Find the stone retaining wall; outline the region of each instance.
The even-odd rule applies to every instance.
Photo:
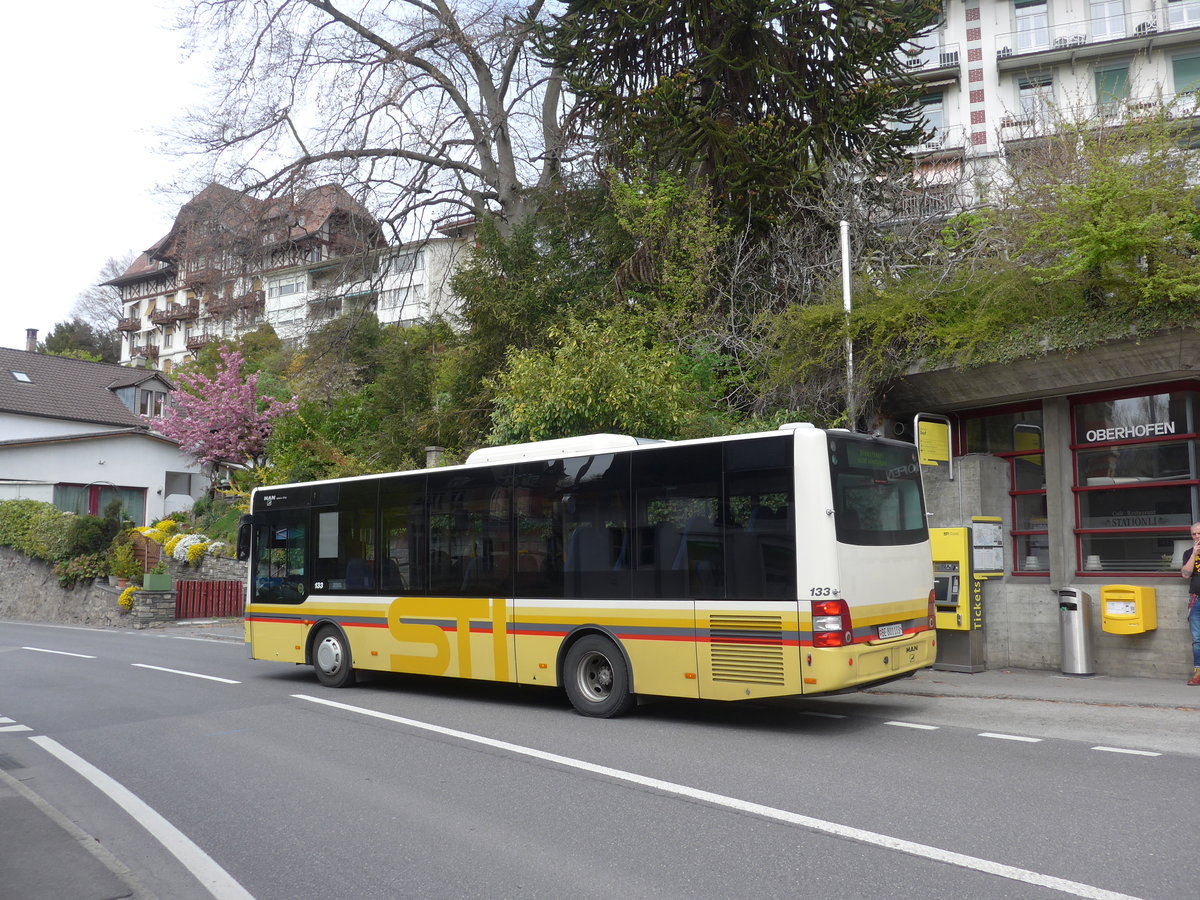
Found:
[[[70,589],[61,588],[50,564],[32,559],[9,547],[0,546],[0,618],[28,621],[101,626],[144,628],[175,620],[175,591],[139,591],[134,596],[134,608],[129,611],[122,610],[117,602],[122,590],[105,583],[80,582]],[[168,573],[176,580],[224,581],[245,579],[245,564],[223,557],[206,557],[199,567],[186,566],[172,561],[168,562]]]
[[[29,558],[9,547],[0,547],[0,617],[16,620],[106,626],[130,624],[130,615],[122,611],[116,602],[121,591],[106,584],[80,583],[69,589],[61,588],[50,564]]]

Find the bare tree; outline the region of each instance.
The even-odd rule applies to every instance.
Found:
[[[931,162],[883,177],[871,176],[851,161],[829,166],[819,192],[801,192],[793,198],[794,219],[762,241],[748,231],[730,241],[722,277],[711,286],[716,300],[697,340],[719,348],[729,361],[730,403],[760,417],[785,410],[832,423],[845,416],[847,396],[839,222],[850,223],[851,270],[857,304],[869,300],[872,293],[902,282],[919,303],[932,306],[960,284],[954,278],[986,257],[997,240],[986,228],[972,232],[969,239],[955,240],[956,215],[972,210],[971,172],[958,160]],[[907,344],[873,348],[874,365],[860,358],[854,384],[860,425],[875,418],[880,386],[899,368],[903,367],[922,338],[914,333]],[[797,314],[809,306],[820,314],[804,320]]]
[[[544,68],[532,53],[535,32],[544,15],[545,0],[359,0],[344,10],[329,0],[191,0],[190,15],[181,23],[195,48],[210,48],[216,61],[213,104],[188,116],[182,137],[202,154],[203,177],[243,190],[286,194],[306,185],[334,181],[371,206],[399,238],[437,219],[497,213],[504,229],[533,213],[535,191],[553,184],[563,163],[565,134],[560,73]]]
[[[119,320],[123,317],[123,307],[119,288],[106,283],[126,272],[137,256],[132,252],[128,252],[121,256],[108,258],[102,266],[97,278],[97,283],[87,288],[78,295],[70,313],[71,319],[78,319],[90,325],[98,332],[102,333],[115,331]]]

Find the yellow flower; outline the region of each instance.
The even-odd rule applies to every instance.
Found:
[[[209,546],[209,542],[199,542],[191,545],[187,549],[187,563],[194,566],[198,564],[205,554]]]
[[[134,602],[134,594],[141,589],[135,585],[130,585],[123,591],[118,599],[119,606],[127,610],[132,609]]]
[[[169,538],[164,546],[164,554],[170,556],[179,542],[185,536],[182,534],[176,534]]]

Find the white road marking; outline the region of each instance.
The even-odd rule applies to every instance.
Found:
[[[938,730],[939,726],[930,725],[926,724],[912,723],[901,721],[893,720],[891,721],[885,721],[883,724],[892,726],[923,730]]]
[[[241,682],[220,677],[151,665],[134,663],[132,666],[147,669],[215,681],[228,684],[240,684]]]
[[[35,736],[30,739],[81,775],[115,802],[138,822],[186,867],[217,900],[253,900],[252,895],[199,847],[161,815],[125,787],[102,771],[53,739],[43,736]]]
[[[1032,743],[1042,742],[1041,738],[1000,733],[983,732],[977,735],[983,737],[1003,740]]]
[[[0,732],[17,732],[32,731],[33,729],[28,726],[17,724],[11,725],[0,725]]]
[[[1095,746],[1090,749],[1094,750],[1114,753],[1154,757],[1162,756],[1162,753],[1150,751],[1120,748],[1104,746]]]
[[[387,721],[575,769],[605,776],[628,783],[761,817],[963,868],[1057,891],[1090,900],[1138,900],[1132,896],[1069,880],[811,817],[711,792],[475,734],[308,695],[294,694],[293,698]]]
[[[88,659],[96,659],[97,657],[90,655],[81,654],[43,648],[31,647],[25,646],[20,649],[38,652]]]
[[[844,719],[848,717],[843,714],[836,714],[812,711],[802,711],[802,714],[806,716],[833,719]]]

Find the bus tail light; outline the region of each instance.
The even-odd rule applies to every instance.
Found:
[[[843,599],[812,601],[812,623],[813,643],[814,647],[834,647],[847,646],[853,643],[853,628],[848,606]]]
[[[936,591],[932,589],[930,590],[928,604],[928,627],[932,630],[936,629],[936,608],[935,601]]]

